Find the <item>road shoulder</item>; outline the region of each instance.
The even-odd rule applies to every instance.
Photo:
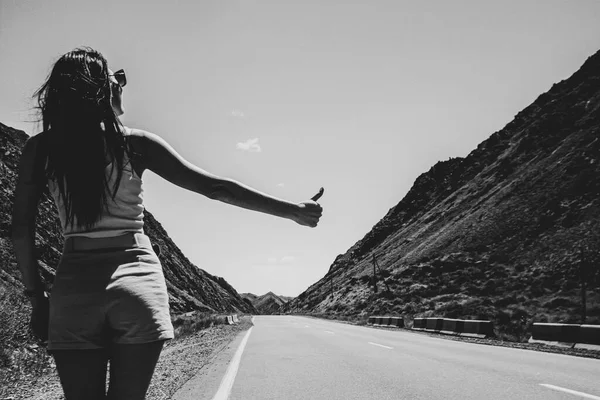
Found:
[[[248,330],[252,324],[248,324],[246,329],[238,331],[236,335],[230,337],[230,341],[226,343],[218,349],[215,350],[203,368],[199,369],[195,375],[188,380],[169,399],[176,400],[210,400],[218,391],[221,381],[227,370],[229,364]]]
[[[235,350],[238,336],[243,336],[252,325],[251,317],[247,316],[240,319],[240,323],[233,325],[218,325],[201,331],[188,337],[180,339],[166,347],[163,351],[153,377],[152,382],[147,394],[146,400],[185,399],[211,399],[213,389],[210,383],[213,376],[217,376],[220,366],[225,362],[224,369],[228,368],[226,360],[231,359]],[[201,386],[196,386],[193,396],[183,397],[188,387],[193,384],[189,381],[202,381]],[[214,389],[215,393],[221,380],[219,380]],[[201,379],[205,376],[209,377],[205,382]]]

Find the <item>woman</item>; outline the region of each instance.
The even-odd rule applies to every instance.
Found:
[[[323,210],[316,202],[323,189],[311,200],[296,204],[266,195],[235,181],[210,174],[186,161],[159,136],[145,131],[123,127],[118,118],[123,112],[123,88],[127,81],[123,71],[112,72],[101,54],[89,48],[80,48],[65,54],[56,62],[48,79],[36,93],[43,118],[43,132],[29,139],[23,150],[14,202],[13,223],[13,244],[28,296],[32,304],[32,329],[41,339],[48,337],[48,349],[54,358],[66,399],[144,399],[164,342],[173,338],[166,287],[161,265],[143,228],[142,176],[145,170],[150,170],[178,186],[229,204],[293,220],[301,225],[316,227]],[[58,266],[50,301],[44,294],[34,257],[35,220],[38,202],[47,186],[57,206],[66,244]],[[105,395],[107,361],[110,360],[110,385]],[[49,311],[49,326],[45,328]]]

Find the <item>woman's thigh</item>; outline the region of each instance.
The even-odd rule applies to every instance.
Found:
[[[110,380],[108,394],[108,399],[113,400],[143,400],[150,384],[155,367],[165,342],[163,340],[148,343],[136,344],[115,344],[111,345],[110,354]]]
[[[52,353],[56,364],[57,370],[66,400],[78,400],[82,399],[97,400],[105,399],[106,379],[106,375],[108,356],[108,352],[103,349],[94,349],[92,350],[57,350]]]

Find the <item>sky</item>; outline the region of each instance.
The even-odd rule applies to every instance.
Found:
[[[34,135],[41,129],[32,96],[61,55],[83,44],[103,52],[113,70],[125,69],[129,80],[123,94],[125,112],[122,123],[160,135],[187,160],[212,173],[238,181],[279,198],[295,202],[309,200],[322,186],[326,190],[319,202],[325,211],[317,228],[307,228],[288,220],[230,206],[179,188],[148,171],[144,173],[145,204],[184,253],[198,267],[226,279],[238,292],[267,293],[296,296],[325,275],[337,255],[343,254],[407,194],[416,178],[439,161],[465,156],[558,81],[568,78],[588,57],[600,49],[600,0],[410,1],[272,0],[240,1],[218,0],[151,2],[140,0],[0,0],[0,122]]]

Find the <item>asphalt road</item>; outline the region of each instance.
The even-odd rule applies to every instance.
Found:
[[[221,390],[217,397],[206,392],[207,386],[202,387],[206,398],[238,400],[355,399],[395,399],[426,400],[445,399],[508,399],[512,400],[595,399],[600,400],[600,360],[555,354],[453,341],[402,330],[391,331],[351,325],[310,318],[287,316],[257,316],[249,336],[236,340],[235,347],[240,361],[232,378],[234,356],[228,356],[230,390]],[[196,387],[199,391],[203,383],[198,380]],[[240,344],[246,344],[241,354]]]

